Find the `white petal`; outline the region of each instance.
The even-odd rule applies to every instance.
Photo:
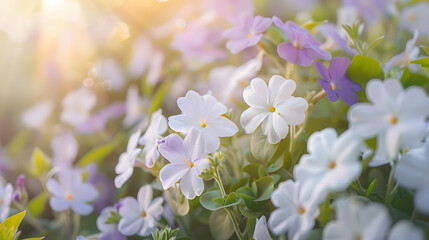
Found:
[[[80,215],[85,216],[89,215],[93,210],[94,208],[93,206],[84,202],[76,201],[71,201],[71,208],[72,210]]]
[[[165,158],[170,162],[176,164],[186,164],[189,159],[188,158],[189,154],[186,148],[184,147],[182,138],[176,134],[170,134],[170,135],[163,139],[163,143],[159,144],[158,149],[159,151],[163,156]]]
[[[143,211],[147,209],[152,199],[153,191],[151,186],[149,185],[143,185],[139,190],[137,196],[137,200],[139,204],[140,210],[141,211]]]
[[[279,115],[277,113],[273,113],[272,115],[273,123],[273,127],[277,135],[282,139],[286,138],[286,137],[288,134],[289,127],[287,122]]]
[[[273,126],[273,121],[272,114],[269,114],[267,118],[262,122],[262,124],[261,128],[265,136],[267,136],[267,139],[270,144],[275,144],[279,143],[281,139],[280,138],[276,133]]]
[[[221,116],[220,116],[216,118],[207,123],[207,126],[213,129],[218,137],[230,137],[234,135],[234,134],[238,132],[238,129],[234,122],[233,122],[225,117]]]
[[[386,128],[386,123],[384,119],[385,113],[381,112],[382,110],[368,103],[357,103],[352,106],[348,112],[348,121],[349,119],[351,129],[358,135],[365,138],[372,138],[378,134]]]
[[[202,179],[197,176],[197,174],[194,169],[191,169],[188,173],[184,175],[180,183],[180,187],[183,194],[186,198],[190,199],[194,199],[195,197],[196,196],[200,196],[202,193],[204,189],[204,183]]]
[[[152,216],[157,219],[160,217],[163,211],[163,206],[162,208],[163,201],[162,197],[157,197],[152,201],[146,210],[147,214],[151,215]]]
[[[114,181],[116,189],[117,188],[121,188],[126,181],[132,176],[133,172],[133,168],[130,168],[126,170],[126,171],[115,177]]]
[[[140,129],[134,133],[130,136],[130,138],[128,142],[127,148],[127,152],[130,153],[134,152],[134,150],[137,146],[138,142],[139,139],[141,134],[141,130]]]
[[[197,127],[199,126],[199,122],[197,122],[199,118],[195,117],[191,117],[190,115],[186,115],[180,114],[182,115],[177,115],[169,117],[168,119],[168,123],[171,129],[172,129],[178,132],[187,132],[193,127]]]
[[[415,199],[414,200],[416,208],[422,213],[425,214],[429,214],[429,203],[428,205],[429,199],[429,188],[427,187],[425,188],[420,190],[419,189],[415,195]]]
[[[181,179],[182,179],[185,174],[189,171],[190,167],[189,165],[184,165],[168,164],[162,168],[160,172],[160,180],[164,189],[166,189],[170,188],[170,187]]]
[[[244,91],[243,92],[243,97],[245,101],[249,106],[254,107],[261,108],[265,108],[269,107],[269,91],[265,81],[259,78],[256,78],[251,81],[250,86],[246,87]]]
[[[305,117],[305,112],[307,111],[308,105],[307,101],[305,99],[298,97],[294,97],[292,98],[287,98],[287,99],[283,101],[278,103],[278,105],[275,105],[276,111],[276,112],[280,113],[280,115],[288,124],[289,125],[298,125],[302,123],[304,121]]]
[[[61,212],[69,208],[70,206],[69,201],[67,201],[63,198],[57,197],[52,197],[50,200],[50,205],[53,210],[59,212]]]
[[[200,131],[194,128],[192,128],[186,137],[183,142],[184,147],[187,149],[188,155],[188,160],[194,160],[199,158],[205,154],[205,149],[206,147],[204,137]]]
[[[240,122],[242,126],[247,134],[253,133],[256,129],[268,115],[269,113],[271,113],[266,110],[267,109],[255,108],[252,107],[244,111],[240,118]]]
[[[136,234],[142,228],[143,222],[144,221],[143,218],[139,218],[133,217],[132,218],[128,217],[122,217],[120,221],[119,220],[118,228],[119,232],[124,235],[129,236]]]

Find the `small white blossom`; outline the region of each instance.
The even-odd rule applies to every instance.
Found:
[[[256,240],[272,240],[272,239],[269,233],[265,216],[262,216],[258,219],[256,219],[256,223],[254,232],[253,237]]]
[[[211,95],[206,95],[202,96],[194,91],[188,91],[185,97],[182,97],[177,100],[177,104],[182,112],[182,114],[169,117],[169,125],[171,129],[180,132],[188,133],[193,128],[199,129],[205,140],[205,151],[209,153],[217,150],[220,145],[219,137],[232,137],[238,130],[237,126],[230,120],[223,116],[227,112],[227,108],[223,104],[219,102]]]
[[[96,95],[90,90],[86,88],[81,88],[68,93],[62,101],[62,105],[63,109],[60,117],[62,122],[70,124],[73,126],[76,126],[88,119],[90,115],[90,112],[95,105],[97,100]]]
[[[53,109],[53,106],[51,102],[47,101],[44,101],[28,109],[23,113],[21,117],[22,121],[27,128],[32,129],[36,129],[42,126],[47,120],[51,114]]]
[[[127,145],[127,151],[123,153],[119,156],[119,161],[115,168],[115,173],[120,174],[114,178],[115,186],[118,188],[122,187],[123,184],[130,178],[133,173],[133,168],[138,156],[142,150],[142,149],[137,148],[139,138],[141,134],[141,130],[139,130],[131,135]]]
[[[292,80],[286,80],[282,77],[278,75],[275,75],[270,78],[268,88],[263,79],[257,78],[253,79],[248,87],[244,90],[243,95],[244,100],[251,107],[241,114],[240,122],[247,134],[254,132],[258,126],[262,123],[261,127],[264,135],[268,137],[268,142],[271,144],[277,144],[280,140],[285,138],[288,134],[288,125],[300,125],[304,120],[308,104],[306,100],[300,97],[295,97],[291,95],[296,90],[296,83]]]
[[[403,240],[407,239],[412,240],[423,240],[425,239],[424,232],[419,228],[415,226],[409,221],[405,220],[400,221],[394,225],[389,234],[388,239],[389,240]]]
[[[408,148],[420,145],[425,133],[426,127],[425,121],[429,114],[429,99],[424,90],[419,87],[410,87],[404,90],[400,82],[395,79],[389,79],[382,81],[375,79],[369,82],[366,87],[366,94],[371,103],[358,103],[352,106],[348,113],[348,119],[350,123],[350,128],[355,134],[364,138],[372,138],[377,136],[377,149],[375,155],[369,166],[377,166],[385,164],[398,157],[398,153],[401,148]]]
[[[10,207],[10,205],[12,201],[13,189],[11,184],[9,183],[3,186],[0,182],[0,222],[4,221],[9,215]]]
[[[399,28],[407,30],[411,33],[415,32],[417,30],[423,36],[429,37],[429,28],[426,26],[429,21],[429,15],[427,14],[429,11],[429,3],[425,2],[421,2],[416,4],[415,4],[408,7],[404,8],[402,12],[400,13]]]
[[[420,66],[416,64],[410,64],[409,62],[418,58],[419,52],[420,52],[419,47],[415,46],[418,39],[418,31],[415,31],[412,39],[407,42],[405,51],[395,56],[387,62],[384,65],[384,71],[386,72],[392,68],[396,66],[398,66],[401,68],[408,67],[410,71],[415,72],[420,68]]]

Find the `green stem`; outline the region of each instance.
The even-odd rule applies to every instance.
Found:
[[[394,178],[395,162],[393,164],[389,175],[387,188],[386,193],[385,203],[386,207],[390,207],[391,202],[391,198],[392,194],[391,194],[394,182]]]
[[[73,219],[73,233],[72,237],[74,237],[71,239],[76,239],[79,233],[80,225],[80,215],[76,214],[77,213],[72,213]]]
[[[414,209],[411,216],[411,220],[414,224],[416,221],[418,216],[418,212],[416,208],[414,208]]]
[[[289,152],[292,153],[295,143],[296,138],[295,137],[295,126],[292,126],[291,124],[290,129],[290,141]]]

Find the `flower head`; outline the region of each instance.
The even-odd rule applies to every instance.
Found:
[[[362,142],[360,139],[350,132],[345,133],[339,137],[334,129],[328,128],[319,132],[315,132],[309,137],[307,149],[309,153],[302,156],[298,164],[294,169],[294,176],[299,181],[312,181],[315,186],[313,195],[318,203],[322,203],[325,199],[328,193],[341,191],[346,189],[351,183],[359,177],[362,169],[359,158]]]
[[[377,203],[363,204],[354,199],[338,199],[335,204],[335,211],[336,219],[329,222],[324,229],[323,234],[323,239],[341,239],[345,240],[366,239],[384,239],[385,236],[390,226],[391,219],[386,208],[382,205]]]
[[[411,70],[409,71],[415,72],[420,68],[418,64],[410,64],[409,62],[418,58],[419,52],[419,47],[415,46],[418,39],[418,31],[415,31],[412,39],[407,42],[405,51],[395,56],[383,65],[384,71],[387,71],[396,66],[398,66],[401,68],[407,67]]]
[[[44,101],[28,109],[22,114],[21,119],[25,126],[30,129],[36,129],[42,126],[48,119],[51,114],[53,109],[53,104],[48,101]]]
[[[73,125],[71,126],[76,126],[88,119],[90,112],[95,105],[97,100],[96,95],[90,90],[86,88],[81,88],[68,93],[62,102],[63,109],[60,117],[61,121]]]
[[[87,215],[92,212],[94,207],[91,204],[87,203],[93,201],[98,197],[98,192],[96,188],[90,184],[84,183],[82,179],[82,175],[79,171],[70,169],[63,169],[57,174],[59,181],[52,179],[48,179],[47,186],[48,190],[52,196],[51,195],[50,201],[50,205],[54,211],[61,212],[71,208],[75,212],[80,215]]]
[[[425,120],[429,115],[429,98],[421,87],[411,87],[405,90],[397,79],[389,79],[382,81],[375,79],[369,82],[366,87],[366,94],[371,103],[358,103],[352,106],[348,113],[348,119],[350,124],[350,128],[355,134],[364,138],[371,138],[377,136],[377,149],[374,157],[369,166],[376,166],[388,163],[397,157],[400,148],[405,147],[410,148],[421,144],[426,128]]]
[[[159,175],[164,190],[169,188],[180,180],[180,187],[183,195],[189,199],[192,199],[201,195],[204,189],[204,182],[199,176],[204,169],[208,169],[209,165],[208,160],[206,157],[205,144],[205,139],[200,131],[194,128],[189,133],[184,140],[176,134],[171,134],[164,139],[162,144],[159,145],[159,151],[170,163],[164,166],[161,170]]]
[[[240,118],[240,122],[247,134],[253,133],[262,122],[262,130],[265,136],[267,136],[269,144],[275,144],[286,137],[288,133],[288,125],[297,125],[303,122],[308,105],[307,101],[300,97],[295,97],[291,95],[295,91],[296,85],[293,80],[286,80],[282,77],[278,75],[275,75],[270,79],[268,88],[263,79],[257,78],[253,79],[248,87],[243,91],[243,98],[250,108],[244,111]]]
[[[162,205],[163,201],[162,197],[158,197],[152,200],[153,195],[153,191],[150,185],[143,185],[138,192],[137,199],[131,197],[127,197],[123,199],[122,205],[119,210],[121,218],[118,225],[119,232],[127,236],[137,234],[141,236],[148,236],[157,229],[157,223],[160,219],[163,209]]]
[[[321,42],[312,35],[310,33],[307,29],[299,26],[295,23],[291,21],[284,23],[278,17],[274,16],[273,19],[273,23],[289,37],[289,43],[283,43],[278,46],[277,51],[280,57],[286,60],[291,63],[300,65],[306,67],[312,64],[314,59],[331,60],[331,53],[320,48]]]
[[[238,53],[243,50],[249,47],[254,46],[259,42],[262,37],[264,32],[271,26],[272,22],[270,18],[265,18],[261,16],[252,17],[251,15],[247,14],[243,14],[238,25],[232,28],[226,30],[223,35],[230,40],[226,44],[227,48],[234,54]]]
[[[138,143],[141,133],[140,129],[138,131],[132,134],[129,139],[127,147],[127,151],[123,153],[119,156],[119,161],[115,168],[115,172],[120,175],[115,177],[115,185],[118,189],[119,188],[130,178],[133,173],[134,164],[135,164],[137,157],[140,153],[142,149],[137,148]]]
[[[216,151],[220,145],[219,137],[229,137],[234,135],[238,130],[237,126],[230,120],[223,116],[227,112],[227,108],[223,104],[219,102],[211,95],[206,95],[202,96],[194,91],[188,91],[185,97],[181,97],[177,101],[179,107],[182,112],[182,114],[169,117],[169,124],[170,128],[176,131],[187,133],[193,128],[200,130],[205,142],[205,150],[207,153]]]
[[[0,221],[3,221],[8,217],[10,209],[10,205],[12,201],[13,189],[11,184],[9,183],[3,186],[0,182]]]
[[[427,184],[429,180],[429,175],[427,174],[429,170],[429,137],[424,146],[410,150],[405,154],[401,158],[395,170],[395,177],[399,184],[405,187],[416,191],[416,194],[414,196],[414,201],[416,209],[425,214],[429,214],[429,187]]]
[[[273,211],[269,219],[268,224],[272,232],[276,235],[281,235],[287,232],[288,234],[288,239],[294,240],[305,239],[305,237],[313,227],[317,216],[319,215],[319,210],[318,206],[312,199],[312,192],[313,188],[311,183],[295,182],[292,180],[287,180],[287,181],[280,183],[277,190],[272,193],[271,200],[274,205],[277,209]]]
[[[107,223],[108,219],[113,215],[111,214],[119,215],[118,211],[115,207],[109,206],[110,207],[105,207],[101,212],[99,216],[96,221],[97,227],[101,233],[100,238],[101,239],[109,239],[126,240],[126,237],[120,233],[118,231],[117,223]]]
[[[327,92],[329,99],[334,102],[340,98],[344,100],[348,105],[352,105],[358,102],[358,96],[356,92],[362,90],[362,86],[359,84],[351,80],[346,74],[347,71],[350,65],[350,60],[345,57],[337,57],[332,60],[328,70],[321,62],[316,62],[315,64],[322,78],[318,80],[323,89]]]
[[[413,225],[410,221],[406,220],[401,220],[394,225],[391,230],[388,237],[388,240],[399,240],[408,239],[419,240],[423,240],[425,239],[424,234],[424,232],[419,228]]]
[[[269,233],[265,216],[262,216],[258,219],[256,219],[255,232],[254,230],[253,238],[256,240],[272,240],[272,239]]]
[[[161,139],[163,134],[167,131],[168,127],[166,117],[162,115],[162,110],[160,109],[153,113],[151,117],[151,121],[144,135],[139,139],[139,143],[145,146],[143,151],[145,158],[145,163],[147,167],[152,168],[159,157],[159,153],[157,148],[158,144],[157,142]]]
[[[429,37],[429,29],[427,28],[427,24],[429,20],[429,15],[427,14],[429,10],[429,3],[423,1],[418,3],[414,4],[403,9],[401,13],[400,12],[399,28],[407,30],[412,34],[417,30],[422,36]]]

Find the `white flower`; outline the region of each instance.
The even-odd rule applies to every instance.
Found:
[[[209,153],[217,150],[220,145],[219,137],[229,137],[234,135],[239,130],[233,122],[222,115],[227,112],[227,108],[210,95],[206,95],[202,96],[194,91],[188,91],[185,97],[180,97],[177,101],[178,105],[182,112],[182,114],[169,117],[169,127],[175,131],[188,133],[193,128],[199,129],[205,141],[205,151]]]
[[[413,225],[410,221],[406,220],[402,220],[400,221],[394,225],[389,234],[388,239],[389,240],[402,240],[406,239],[413,240],[423,240],[425,239],[424,234],[424,232],[419,228]]]
[[[377,166],[388,163],[397,157],[399,149],[403,147],[409,148],[420,145],[423,138],[426,127],[425,121],[429,114],[429,99],[423,89],[419,87],[411,87],[404,90],[400,82],[395,79],[389,79],[382,81],[375,79],[367,83],[366,94],[371,103],[358,103],[352,106],[348,113],[348,119],[350,123],[350,128],[355,134],[365,138],[372,138],[377,136],[377,148],[376,153],[369,166]]]
[[[403,9],[400,15],[399,28],[407,30],[411,33],[415,32],[416,30],[423,36],[429,37],[429,28],[426,26],[429,21],[429,15],[427,14],[429,11],[429,4],[426,2],[421,2],[408,7]]]
[[[262,123],[261,127],[264,135],[268,137],[268,142],[271,144],[277,144],[280,140],[285,138],[288,134],[288,125],[300,125],[304,120],[306,111],[308,107],[308,104],[306,100],[300,97],[295,97],[291,95],[296,90],[296,83],[292,80],[286,80],[282,77],[278,75],[273,75],[270,80],[268,88],[263,79],[257,78],[253,79],[248,87],[244,90],[243,95],[244,100],[251,107],[241,114],[240,122],[247,134],[254,132],[258,126]]]
[[[158,197],[152,200],[153,195],[153,191],[150,185],[143,185],[138,192],[137,199],[131,197],[127,197],[123,199],[122,205],[119,210],[119,212],[121,219],[118,225],[119,232],[127,236],[137,234],[141,236],[147,236],[157,229],[157,223],[160,219],[163,209],[162,205],[163,201],[162,197]]]
[[[256,219],[256,223],[254,232],[253,237],[256,240],[272,240],[272,239],[269,233],[267,225],[265,216],[263,216],[258,219]]]
[[[126,80],[127,80],[123,71],[120,63],[117,59],[110,57],[102,59],[101,59],[96,63],[94,67],[96,69],[92,70],[95,72],[96,77],[100,78],[103,82],[107,84],[108,88],[110,88],[114,91],[118,91],[123,89],[124,88],[126,84]]]
[[[119,156],[119,161],[115,168],[115,173],[120,174],[114,178],[115,186],[118,188],[122,187],[123,184],[130,178],[133,173],[134,164],[135,164],[137,157],[140,153],[142,149],[137,148],[139,138],[141,134],[141,130],[139,130],[131,135],[127,145],[127,151],[123,153]]]
[[[93,206],[88,203],[95,200],[98,196],[98,192],[96,188],[92,185],[88,183],[84,183],[82,180],[82,174],[76,170],[64,169],[58,173],[59,182],[54,179],[49,179],[47,183],[47,188],[51,195],[50,201],[50,205],[52,209],[58,212],[61,212],[67,209],[71,209],[80,215],[89,215],[93,210]]]
[[[30,129],[36,129],[40,127],[46,122],[50,115],[53,109],[53,106],[51,102],[47,101],[44,101],[28,109],[22,114],[21,119],[25,126]]]
[[[383,205],[376,203],[363,204],[354,199],[338,199],[335,203],[335,212],[336,220],[331,220],[324,229],[323,234],[323,240],[331,240],[335,239],[340,240],[354,240],[358,239],[367,240],[383,240],[385,237],[390,225],[391,220],[387,210]]]
[[[209,89],[213,95],[222,103],[231,108],[237,101],[241,102],[242,96],[242,92],[244,88],[253,77],[258,73],[262,66],[263,60],[263,51],[260,51],[256,57],[250,60],[242,65],[238,67],[230,66],[230,65],[218,68],[214,68],[209,74]]]
[[[50,145],[52,150],[53,154],[54,165],[57,166],[67,168],[71,168],[73,162],[76,158],[78,151],[78,142],[70,131],[66,131],[58,135],[53,138]]]
[[[384,65],[384,71],[386,72],[392,68],[396,66],[398,66],[401,68],[408,67],[410,71],[415,72],[421,67],[417,64],[410,64],[409,62],[418,58],[419,52],[419,47],[415,46],[416,43],[418,39],[418,31],[415,31],[412,39],[407,42],[405,51],[395,56],[387,62]]]
[[[306,236],[313,227],[317,216],[319,215],[319,210],[318,206],[312,199],[313,185],[309,182],[295,182],[291,180],[287,180],[287,181],[280,183],[277,189],[272,193],[271,200],[274,206],[279,208],[273,211],[269,219],[268,224],[272,232],[276,235],[281,235],[287,232],[288,234],[288,239],[293,240],[305,239]]]
[[[151,121],[144,135],[140,138],[139,143],[144,146],[143,151],[145,158],[145,163],[147,167],[152,168],[159,157],[159,153],[157,148],[158,146],[158,142],[162,137],[162,135],[168,130],[167,119],[162,114],[162,110],[160,109],[153,113],[151,117]]]
[[[111,236],[114,234],[117,234],[118,228],[116,223],[106,223],[108,219],[113,215],[111,214],[118,214],[118,212],[116,208],[111,206],[108,206],[103,209],[98,217],[96,221],[97,227],[101,233],[100,239],[101,238]]]
[[[347,132],[338,137],[336,131],[330,127],[319,132],[314,133],[309,137],[307,149],[309,153],[302,156],[298,164],[294,169],[294,176],[299,181],[312,181],[315,186],[313,194],[315,200],[320,204],[324,201],[328,193],[341,191],[346,189],[350,184],[360,176],[362,169],[359,159],[362,142],[359,138],[350,132]]]
[[[429,184],[428,186],[429,178],[429,137],[424,146],[419,148],[412,149],[407,153],[402,156],[395,170],[395,177],[399,184],[407,188],[411,189],[416,190],[416,194],[414,196],[414,200],[415,206],[421,213],[429,214]]]
[[[136,123],[145,119],[144,110],[144,100],[139,97],[138,88],[134,85],[130,87],[129,88],[127,92],[127,97],[125,105],[126,111],[125,109],[126,114],[124,119],[123,121],[123,125],[128,128]]]
[[[88,119],[91,109],[95,106],[97,99],[96,95],[90,90],[86,88],[81,88],[68,93],[62,101],[62,105],[63,109],[60,117],[62,122],[70,124],[73,126],[76,126]]]
[[[204,189],[204,182],[199,176],[204,169],[208,169],[209,165],[205,150],[205,139],[200,131],[194,128],[193,127],[184,140],[176,134],[172,134],[163,139],[158,147],[159,151],[170,163],[164,166],[161,170],[159,176],[164,190],[169,188],[180,180],[180,185],[181,191],[186,198],[191,199],[201,195]]]
[[[10,205],[12,201],[13,189],[11,184],[9,183],[4,186],[0,183],[0,222],[4,221],[8,216],[9,214],[10,209]]]

